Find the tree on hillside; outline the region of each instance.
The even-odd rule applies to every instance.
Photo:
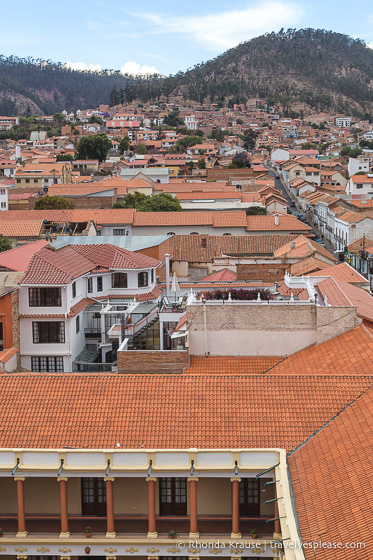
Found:
[[[144,155],[148,154],[148,149],[145,143],[139,143],[136,147],[135,149],[136,153],[140,155]]]
[[[163,122],[167,125],[173,127],[178,127],[183,125],[184,123],[183,119],[178,116],[178,112],[177,111],[173,111],[168,115],[164,118]]]
[[[93,115],[89,118],[88,123],[92,124],[96,123],[101,125],[105,124],[104,123],[103,119],[99,116],[95,115]]]
[[[7,238],[0,234],[0,252],[6,251],[11,249],[12,247],[12,242]]]
[[[73,209],[73,203],[65,198],[58,196],[49,196],[47,195],[38,199],[35,203],[34,210],[58,209]]]
[[[110,148],[112,148],[112,143],[105,134],[101,133],[96,135],[89,135],[82,138],[77,145],[76,150],[76,159],[97,159],[101,162],[106,160],[108,153]]]
[[[256,131],[252,129],[248,129],[250,130],[246,130],[243,136],[243,146],[245,150],[250,151],[255,150],[256,140],[259,134],[259,131]]]
[[[232,169],[243,168],[248,168],[250,167],[250,163],[248,158],[248,154],[246,152],[242,152],[235,155],[232,160],[232,163],[228,165],[228,168]]]
[[[126,136],[120,140],[118,148],[121,154],[123,154],[129,150],[130,146],[130,140],[128,136]]]
[[[346,146],[342,148],[339,155],[342,156],[340,157],[347,156],[353,158],[357,158],[358,156],[362,154],[362,150],[360,148],[356,148],[352,149],[350,146]]]
[[[121,95],[119,91],[118,90],[116,85],[113,85],[112,89],[110,93],[109,103],[110,107],[114,106],[119,104],[121,100]]]

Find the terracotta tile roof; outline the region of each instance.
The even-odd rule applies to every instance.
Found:
[[[108,244],[98,244],[86,245],[72,244],[56,250],[49,246],[44,248],[34,255],[26,272],[22,280],[22,284],[66,284],[82,275],[97,269],[97,266],[115,270],[128,269],[138,269],[155,267],[161,262],[140,253],[132,252],[122,248]]]
[[[282,363],[276,366],[271,370],[270,374],[291,375],[329,375],[333,376],[354,375],[372,375],[373,338],[372,334],[363,324],[337,337],[331,339],[319,345],[314,344],[290,356]]]
[[[64,210],[18,210],[2,211],[0,218],[0,225],[11,220],[13,223],[18,220],[24,222],[48,220],[56,223],[75,222],[83,223],[92,220],[98,224],[132,224],[134,215],[136,211],[133,209],[68,209]]]
[[[373,321],[373,298],[368,291],[338,279],[329,277],[317,283],[317,288],[323,297],[327,296],[327,303],[333,306],[353,306],[357,307],[357,313],[359,317]]]
[[[7,237],[16,238],[20,238],[24,237],[28,238],[33,237],[39,237],[43,223],[42,219],[34,219],[29,220],[17,219],[15,215],[14,219],[8,219],[2,220],[3,216],[1,214],[0,219],[0,234]]]
[[[310,275],[313,271],[317,271],[313,273],[323,274],[323,269],[327,268],[328,264],[324,261],[313,257],[308,258],[304,259],[297,263],[292,265],[290,273],[293,276]]]
[[[48,245],[48,242],[44,240],[38,240],[4,252],[0,252],[0,268],[5,268],[14,271],[25,271],[27,268],[34,254],[47,245]]]
[[[308,275],[313,276],[330,276],[336,279],[341,280],[348,283],[355,284],[361,283],[368,284],[367,279],[359,273],[352,267],[347,263],[340,263],[333,266],[327,267],[323,269],[322,273],[315,272]]]
[[[373,486],[367,479],[367,474],[371,472],[373,465],[371,452],[373,440],[372,420],[373,412],[373,390],[369,389],[333,419],[293,454],[288,456],[288,460],[302,542],[340,542],[344,544],[352,541],[365,543],[365,549],[321,549],[313,550],[308,548],[304,550],[306,560],[371,560],[373,545],[373,533],[371,529],[371,521],[373,513]]]
[[[369,212],[360,212],[348,211],[343,214],[337,217],[341,221],[342,221],[353,224],[361,221],[365,219],[365,218],[369,218],[373,219],[373,215]]]
[[[227,199],[237,199],[241,200],[241,192],[236,191],[220,192],[213,192],[207,191],[209,192],[182,192],[184,193],[177,192],[175,196],[179,201],[188,200],[209,200],[216,199],[214,200]]]
[[[308,301],[309,297],[309,295],[307,289],[301,288],[290,288],[284,283],[283,283],[279,285],[277,290],[281,296],[286,297],[291,297],[291,293],[295,297],[296,297],[300,300],[304,301]]]
[[[275,215],[268,215],[264,216],[260,215],[247,216],[247,224],[246,231],[272,231],[276,234],[276,231],[282,231],[299,232],[308,233],[312,228],[291,215],[279,214],[279,224],[275,226]]]
[[[373,376],[319,376],[233,375],[176,375],[48,374],[21,373],[0,376],[2,403],[0,410],[0,448],[60,448],[64,446],[112,449],[119,440],[123,449],[158,448],[175,449],[196,447],[203,448],[278,447],[292,450],[309,437],[322,425],[339,412],[373,383]]]
[[[241,357],[229,356],[225,357],[215,356],[204,357],[194,356],[190,356],[190,367],[185,369],[183,373],[187,375],[258,375],[266,372],[285,359],[282,357]]]
[[[237,280],[237,274],[228,269],[223,269],[223,270],[211,274],[205,277],[200,281],[202,282],[233,282]]]
[[[165,212],[139,212],[134,215],[133,227],[164,226],[202,225],[209,225],[213,227],[246,227],[246,215],[245,211],[240,211],[226,211],[222,212],[216,211],[207,212],[203,211]]]
[[[14,347],[11,347],[11,348],[0,351],[0,361],[1,363],[5,363],[11,358],[18,352],[18,349]]]
[[[170,240],[171,246],[170,253],[173,261],[204,262],[212,262],[214,258],[220,257],[224,254],[229,254],[272,255],[275,250],[279,247],[295,238],[296,236],[276,234],[266,234],[262,235],[228,236],[192,235],[175,235]]]
[[[163,293],[163,289],[159,286],[155,286],[155,288],[151,291],[146,293],[134,294],[126,294],[120,296],[114,294],[105,296],[98,296],[94,298],[97,300],[118,299],[119,296],[121,299],[131,299],[131,300],[135,299],[138,301],[147,301],[151,300],[158,299],[161,294]]]

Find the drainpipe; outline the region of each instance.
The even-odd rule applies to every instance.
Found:
[[[205,351],[205,356],[208,356],[207,334],[207,327],[206,308],[206,299],[204,299],[202,300],[204,311],[204,333]]]
[[[170,255],[165,253],[166,276],[166,296],[168,297],[170,294]]]

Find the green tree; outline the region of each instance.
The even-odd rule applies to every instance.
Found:
[[[0,234],[0,252],[6,251],[12,249],[12,242],[7,238]]]
[[[202,158],[198,160],[198,169],[206,169],[206,163],[204,158]]]
[[[60,126],[66,124],[66,120],[64,115],[61,113],[55,113],[53,117],[54,121]]]
[[[143,212],[178,212],[183,210],[178,200],[169,194],[161,193],[149,198],[138,208],[138,211]]]
[[[340,150],[340,154],[339,154],[341,157],[346,156],[353,158],[355,158],[362,154],[362,150],[359,148],[355,148],[353,149],[349,146],[345,146]]]
[[[76,159],[97,159],[101,162],[106,160],[108,153],[110,148],[112,148],[112,143],[105,134],[101,133],[100,134],[84,136],[78,143],[76,149]]]
[[[113,86],[110,93],[109,102],[110,107],[117,105],[120,103],[121,97],[120,93],[118,90],[116,85],[113,85]]]
[[[58,209],[69,209],[73,208],[73,203],[65,198],[58,196],[49,196],[47,195],[43,197],[38,199],[35,203],[34,210]]]
[[[246,215],[266,215],[266,208],[261,207],[257,206],[252,206],[246,209]]]
[[[139,143],[136,147],[135,149],[136,153],[140,155],[144,155],[148,154],[148,149],[145,143]]]
[[[137,208],[146,201],[149,197],[146,195],[142,193],[136,191],[133,193],[129,193],[125,195],[122,201],[116,202],[113,206],[113,208]]]
[[[243,136],[243,146],[245,150],[250,151],[254,150],[255,148],[257,136],[259,135],[259,131],[256,131],[252,129],[247,129],[249,130],[246,130]]]
[[[152,196],[148,196],[142,193],[136,192],[127,194],[122,201],[118,202],[113,205],[114,208],[134,208],[141,212],[150,212],[181,211],[182,209],[180,204],[176,198],[169,194],[161,193],[158,195]]]
[[[99,116],[95,115],[93,115],[89,118],[88,123],[92,124],[95,123],[102,125],[104,124],[104,123],[103,119]]]
[[[69,154],[58,154],[56,158],[56,161],[60,162],[67,161],[73,161],[74,159],[73,155]]]
[[[128,136],[125,136],[120,140],[118,148],[121,154],[123,154],[129,150],[130,146],[130,140]]]
[[[164,118],[163,123],[169,126],[174,127],[179,127],[183,125],[184,123],[183,119],[178,116],[178,111],[173,111],[168,115]]]

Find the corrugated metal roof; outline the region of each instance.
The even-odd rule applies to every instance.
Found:
[[[75,236],[77,237],[69,236],[58,236],[52,246],[58,249],[59,248],[71,244],[87,245],[100,244],[110,244],[133,251],[138,251],[147,248],[159,245],[171,237],[168,235],[161,235],[157,236]]]

